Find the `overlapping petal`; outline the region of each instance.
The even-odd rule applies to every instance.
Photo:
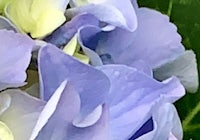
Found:
[[[7,107],[2,110],[1,108],[0,120],[8,126],[8,127],[12,132],[15,139],[16,140],[28,140],[37,121],[39,115],[45,104],[44,102],[31,96],[19,90],[6,90],[0,94],[0,101],[5,100],[1,103],[1,107],[7,105],[5,106]]]
[[[131,61],[139,60],[143,60],[150,64],[150,65],[154,68],[171,60],[175,58],[184,52],[184,48],[181,43],[181,38],[179,34],[178,35],[176,26],[169,22],[169,18],[166,16],[154,10],[151,10],[147,8],[139,8],[137,11],[138,23],[138,27],[134,34],[132,42],[127,49],[125,49],[123,53],[119,56],[118,61],[119,63],[123,63],[127,64],[131,63]]]
[[[7,18],[0,16],[0,29],[5,29],[10,30],[17,31],[16,27],[11,23],[12,22],[7,19]]]
[[[9,87],[17,87],[23,85],[26,78],[26,72],[25,72],[29,64],[31,56],[32,47],[34,46],[34,42],[27,36],[20,34],[12,32],[14,31],[0,30],[0,43],[1,41],[0,50],[0,69],[0,90],[2,90]]]
[[[139,140],[144,140],[148,139],[157,140],[165,139],[174,140],[179,140],[183,139],[183,134],[181,122],[175,107],[172,104],[168,103],[162,103],[157,105],[160,105],[156,107],[153,114],[154,128],[153,130],[148,133],[145,134],[138,138],[136,139]]]
[[[139,72],[135,69],[124,66],[109,65],[105,66],[101,66],[100,68],[109,78],[111,82],[111,88],[108,97],[107,101],[110,106],[110,126],[111,134],[112,138],[117,140],[126,139],[130,138],[151,116],[153,114],[152,110],[155,105],[159,102],[173,102],[182,97],[185,93],[184,87],[180,84],[179,80],[175,78],[170,79],[161,83],[156,81],[144,74]]]
[[[103,103],[107,94],[109,90],[110,84],[108,79],[103,73],[98,70],[95,69],[88,65],[86,65],[78,61],[72,57],[66,54],[57,48],[53,46],[46,46],[40,50],[39,57],[39,63],[40,83],[41,95],[43,99],[48,100],[53,94],[58,87],[62,82],[63,81],[67,79],[68,81],[72,83],[72,84],[79,94],[82,102],[81,103],[81,111],[80,118],[85,117],[90,113],[98,106]],[[88,104],[88,102],[92,102],[94,104]]]
[[[190,51],[186,51],[175,59],[163,65],[162,65],[154,70],[154,77],[159,80],[163,80],[168,78],[172,76],[173,75],[178,77],[181,81],[184,86],[188,91],[193,93],[197,91],[199,85],[198,84],[198,77],[197,64],[195,55],[193,51],[189,50]]]
[[[71,82],[64,81],[52,96],[44,108],[44,109],[41,114],[36,126],[33,132],[33,134],[30,140],[37,139],[35,140],[40,140],[47,139],[52,140],[57,139],[62,140],[66,139],[71,140],[79,140],[83,139],[100,140],[104,139],[107,140],[108,138],[107,124],[108,124],[107,118],[108,119],[106,111],[107,109],[104,107],[101,117],[94,125],[88,127],[84,127],[80,128],[73,125],[73,121],[79,113],[81,102],[79,95],[73,87],[73,85],[69,83]],[[89,104],[91,103],[93,102],[89,102]]]
[[[87,13],[92,14],[97,17],[100,21],[119,27],[132,31],[134,31],[137,27],[137,20],[135,12],[130,0],[119,1],[117,0],[105,0],[101,1],[92,1],[87,4],[83,6],[80,6],[68,9],[66,12],[66,16],[71,17],[73,17],[81,13]],[[75,6],[77,2],[78,4],[78,0],[74,0]]]
[[[98,19],[93,16],[94,15],[88,14],[80,14],[82,15],[78,15],[73,18],[68,22],[67,22],[62,26],[57,29],[57,30],[47,37],[45,38],[45,42],[46,41],[55,45],[58,47],[61,47],[66,45],[78,31],[80,28],[86,26],[91,25],[98,26],[99,24],[99,23]]]

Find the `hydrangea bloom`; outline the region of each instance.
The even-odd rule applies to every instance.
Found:
[[[185,93],[184,85],[188,91],[195,91],[198,85],[195,56],[192,51],[186,51],[182,45],[180,37],[175,26],[169,22],[169,18],[156,11],[145,8],[139,8],[136,1],[126,0],[122,1],[112,0],[89,0],[85,1],[75,0],[70,1],[71,8],[65,9],[70,0],[51,1],[37,0],[26,1],[22,0],[0,1],[0,10],[4,9],[5,14],[15,25],[5,18],[0,16],[0,29],[5,29],[29,33],[33,38],[44,37],[59,27],[56,31],[44,39],[47,43],[39,41],[34,41],[25,35],[11,31],[4,30],[0,30],[0,65],[2,69],[0,71],[0,90],[4,90],[0,95],[0,139],[5,140],[43,140],[48,139],[52,140],[56,139],[61,140],[131,140],[135,139],[139,140],[182,139],[183,135],[181,123],[175,108],[172,103],[182,97]],[[18,87],[23,85],[26,78],[25,70],[27,69],[31,56],[31,51],[35,50],[35,43],[40,46],[38,57],[38,67],[40,91],[34,90],[35,94],[40,94],[40,99],[35,98],[20,90],[13,89],[5,90],[7,88]],[[65,16],[70,20],[60,27],[65,20]],[[49,24],[53,16],[54,22]],[[192,80],[187,78],[192,75]],[[56,47],[63,48],[63,51]],[[93,66],[89,65],[89,61]]]
[[[109,139],[128,139],[134,134],[136,134],[132,137],[138,137],[137,130],[142,129],[149,130],[142,125],[154,114],[156,115],[157,105],[173,102],[184,95],[184,89],[176,78],[170,79],[162,83],[156,81],[147,75],[132,68],[121,65],[102,66],[96,69],[82,63],[72,57],[65,54],[53,46],[48,46],[41,49],[39,55],[39,65],[41,84],[41,93],[48,102],[41,101],[27,95],[19,90],[7,90],[1,93],[2,107],[0,118],[2,122],[6,124],[13,136],[16,140],[35,139],[68,139],[76,140],[83,139]],[[178,138],[182,137],[181,127],[170,125],[167,129],[167,133],[160,130],[156,123],[159,121],[167,121],[158,116],[158,117],[153,118],[154,122],[153,131],[145,135],[152,135],[152,139],[156,138],[159,139],[162,133],[167,137],[171,134]],[[176,113],[172,109],[172,115],[175,114],[175,117],[171,121],[179,123]],[[139,136],[145,137],[144,133],[140,134]],[[119,136],[119,131],[124,132]],[[136,114],[139,114],[133,118],[131,117]],[[24,121],[26,125],[21,125]],[[48,64],[49,68],[47,70],[46,68]],[[11,135],[8,139],[12,139]],[[126,85],[120,87],[120,85]],[[21,126],[17,128],[16,126]]]

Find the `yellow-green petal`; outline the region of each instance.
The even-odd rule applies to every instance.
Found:
[[[76,58],[82,62],[82,63],[89,64],[89,57],[83,54],[79,53],[80,49],[80,46],[79,46],[77,38],[77,34],[76,33],[73,37],[63,49],[63,50],[65,53],[75,57]]]
[[[73,56],[83,63],[88,64],[89,64],[89,57],[85,55],[79,53],[75,53]]]
[[[11,131],[7,126],[7,125],[0,121],[0,140],[14,140],[14,137]]]
[[[64,52],[72,56],[74,54],[76,50],[77,44],[77,35],[74,35],[74,36],[63,49]]]
[[[12,1],[10,0],[0,0],[0,14],[2,14],[4,10],[4,9],[6,6],[8,4]]]
[[[42,1],[36,0],[14,0],[7,6],[6,10],[6,14],[11,21],[23,32],[28,33],[34,38],[40,38],[45,36],[49,34],[62,24],[64,23],[66,19],[64,15],[63,7],[60,7],[58,2],[51,0],[40,0]]]

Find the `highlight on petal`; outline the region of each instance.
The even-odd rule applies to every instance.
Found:
[[[32,47],[34,46],[34,42],[27,36],[20,34],[12,32],[14,31],[0,30],[0,43],[1,41],[0,50],[0,76],[0,90],[2,90],[9,87],[16,87],[24,85],[24,82],[26,78],[26,70],[30,62],[31,56]]]
[[[0,120],[9,128],[13,135],[15,140],[28,140],[37,121],[39,115],[45,104],[44,102],[32,97],[29,95],[19,90],[6,90],[0,94],[0,100],[5,99],[5,95],[6,96],[10,98],[10,103],[8,107],[6,109],[0,116]]]
[[[64,23],[66,19],[64,15],[64,11],[68,4],[69,0],[60,0],[56,1],[52,0],[28,0],[30,1],[24,0],[14,0],[7,6],[6,11],[6,16],[10,19],[11,19],[14,24],[16,24],[17,27],[24,32],[29,33],[30,33],[33,38],[38,38],[43,37],[55,30],[58,27]]]
[[[62,82],[62,81],[66,79],[70,82],[72,83],[72,84],[79,94],[81,99],[81,105],[80,118],[84,118],[89,114],[98,106],[103,103],[109,91],[110,84],[108,79],[104,73],[88,65],[86,65],[82,63],[70,56],[66,54],[65,53],[54,46],[46,46],[41,49],[39,53],[39,61],[38,67],[39,65],[40,81],[40,85],[41,95],[44,100],[49,100],[49,99],[53,94],[58,87]],[[98,89],[98,92],[95,91]]]
[[[161,83],[146,75],[130,67],[125,66],[121,65],[105,65],[98,68],[103,71],[109,78],[111,82],[111,88],[108,97],[107,102],[110,106],[110,123],[111,137],[116,140],[127,139],[131,137],[152,115],[152,110],[154,106],[157,102],[168,102],[172,103],[184,95],[185,93],[184,87],[180,83],[177,78],[172,78],[165,81]]]
[[[51,133],[55,131],[56,125],[59,125],[56,127],[62,127],[58,130],[65,132],[66,131],[61,124],[64,123],[61,121],[65,121],[64,125],[67,125],[67,123],[70,123],[78,112],[80,108],[80,99],[78,93],[75,92],[72,88],[67,82],[68,81],[63,81],[61,84],[49,100],[45,106],[43,110],[40,115],[36,125],[31,136],[30,140],[35,140],[38,136],[40,140],[41,138],[39,137],[44,137],[44,135],[46,135],[45,138],[53,139],[52,138],[50,138],[57,134],[55,133]],[[45,125],[51,125],[51,123],[50,119],[53,115],[55,119],[52,121],[56,121],[54,125],[55,126],[48,130],[46,130],[45,127],[43,131],[48,131],[46,132],[40,132]],[[58,140],[59,139],[63,139],[63,135],[65,135],[64,132],[61,136],[57,135]],[[58,134],[61,134],[61,132],[58,132]],[[49,122],[50,120],[50,124]]]
[[[197,91],[199,83],[198,82],[198,75],[197,64],[195,55],[193,51],[189,50],[190,51],[186,51],[175,59],[158,67],[154,69],[154,77],[159,80],[163,80],[168,78],[172,76],[175,76],[179,78],[181,82],[184,86],[188,92],[190,92],[194,93]]]

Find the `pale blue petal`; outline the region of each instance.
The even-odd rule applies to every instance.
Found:
[[[177,33],[177,29],[175,25],[169,22],[169,18],[166,16],[154,10],[151,10],[147,8],[140,8],[135,12],[137,13],[138,21],[138,28],[133,34],[132,44],[126,49],[124,51],[118,58],[117,61],[118,63],[129,64],[133,61],[138,60],[143,60],[149,64],[153,68],[157,67],[169,61],[170,60],[172,60],[184,52],[184,48],[181,43],[181,38],[179,34]]]
[[[197,91],[198,87],[198,73],[197,66],[196,57],[193,51],[189,50],[191,51],[186,51],[175,59],[155,69],[154,70],[154,77],[159,80],[163,80],[168,78],[172,76],[175,76],[179,78],[181,82],[188,91],[193,93]]]
[[[45,102],[41,101],[36,98],[32,97],[29,95],[19,90],[6,90],[0,94],[0,99],[2,99],[2,97],[5,101],[5,96],[10,99],[10,103],[6,110],[0,115],[0,120],[6,124],[12,132],[14,136],[15,140],[28,140],[31,135],[33,129],[36,123],[40,113],[42,110],[45,104]]]
[[[30,62],[31,56],[32,47],[34,46],[34,42],[27,36],[20,34],[12,32],[14,31],[0,30],[0,43],[1,41],[0,50],[0,76],[0,90],[2,90],[9,87],[15,87],[23,85],[26,78],[26,70]]]
[[[178,140],[182,140],[183,136],[183,132],[181,122],[177,112],[176,109],[173,104],[167,103],[162,103],[155,106],[155,109],[153,115],[154,126],[154,130],[144,135],[143,135],[136,140],[146,140],[148,137],[148,140],[166,140],[170,139],[171,134],[172,135]]]
[[[96,17],[101,21],[118,27],[123,28],[128,30],[133,31],[136,29],[137,25],[137,20],[135,12],[133,7],[130,1],[129,0],[125,0],[120,2],[116,0],[107,0],[103,2],[98,4],[88,4],[83,6],[71,8],[66,11],[66,16],[69,17],[73,17],[76,15],[83,13],[88,13],[92,14]],[[126,9],[123,8],[126,7]]]
[[[184,88],[176,78],[169,79],[163,83],[159,82],[144,74],[139,72],[135,69],[125,66],[108,65],[99,67],[109,78],[111,82],[111,87],[107,102],[110,104],[110,125],[111,135],[115,140],[127,139],[131,137],[152,115],[152,109],[155,104],[160,101],[165,102],[174,102],[185,94]]]

